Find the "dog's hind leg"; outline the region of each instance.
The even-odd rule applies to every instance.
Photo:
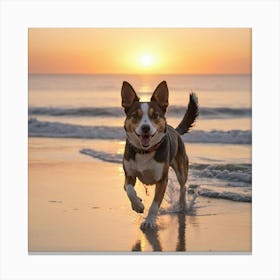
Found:
[[[179,201],[180,209],[183,213],[187,210],[186,191],[186,184],[188,177],[188,169],[189,163],[188,158],[186,154],[184,145],[182,141],[179,141],[178,145],[179,144],[177,153],[174,159],[171,164],[171,166],[174,170],[178,181],[180,186],[180,194]]]
[[[171,166],[175,172],[176,176],[180,186],[180,193],[179,200],[180,210],[183,212],[185,212],[187,208],[186,195],[186,186],[187,176],[185,171],[180,170],[180,167],[176,160],[175,162],[173,162]]]
[[[154,198],[149,210],[148,215],[145,220],[141,225],[141,228],[144,232],[144,230],[153,229],[151,230],[156,229],[157,225],[156,224],[157,214],[164,196],[166,188],[168,181],[168,173],[167,171],[163,179],[157,183],[156,184],[155,193]]]
[[[142,202],[142,199],[138,197],[136,192],[134,188],[135,182],[136,182],[136,178],[135,177],[127,176],[125,178],[125,183],[124,188],[130,200],[131,204],[133,210],[139,213],[143,213],[144,211],[144,206]]]

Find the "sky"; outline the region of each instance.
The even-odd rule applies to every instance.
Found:
[[[49,73],[102,74],[228,74],[251,74],[251,29],[245,28],[143,28],[30,28],[28,34],[28,61],[29,73]]]

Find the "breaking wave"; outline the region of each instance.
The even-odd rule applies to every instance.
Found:
[[[68,124],[57,122],[38,121],[36,118],[30,118],[28,121],[28,130],[29,136],[40,137],[70,138],[99,139],[112,139],[121,140],[125,139],[125,133],[123,127],[101,126],[84,126],[80,125]],[[194,143],[215,143],[238,144],[251,144],[251,131],[247,130],[236,130],[224,131],[218,130],[206,131],[198,130],[194,130],[189,133],[182,136],[182,138],[185,142]]]
[[[199,195],[202,196],[212,198],[228,199],[229,200],[241,202],[251,202],[252,200],[252,194],[238,191],[228,191],[225,189],[219,190],[221,191],[213,190],[203,187],[199,187],[198,192]]]
[[[77,108],[57,107],[30,107],[28,111],[29,111],[29,115],[37,115],[60,116],[74,116],[79,117],[86,116],[97,117],[101,116],[108,117],[124,117],[124,113],[121,107],[81,107]],[[207,107],[201,107],[200,110],[200,118],[213,118],[217,119],[226,118],[234,118],[251,117],[251,108],[235,108],[219,107],[215,108]],[[183,116],[186,110],[186,106],[169,106],[167,114],[169,116]]]
[[[252,168],[251,164],[193,164],[191,167],[194,176],[198,176],[201,178],[210,178],[223,180],[233,182],[241,182],[245,184],[251,184],[252,180]]]

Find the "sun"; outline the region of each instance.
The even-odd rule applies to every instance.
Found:
[[[136,72],[145,74],[149,73],[156,73],[159,68],[162,64],[162,60],[158,52],[151,50],[146,50],[148,51],[142,50],[137,50],[134,52],[128,53],[127,56],[126,62],[128,67],[132,69]]]
[[[152,67],[155,63],[154,56],[150,54],[142,54],[140,57],[140,62],[141,66],[145,67],[146,68]]]

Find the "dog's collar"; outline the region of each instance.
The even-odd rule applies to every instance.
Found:
[[[165,139],[165,135],[161,140],[161,141],[156,144],[148,149],[146,150],[137,148],[131,144],[130,144],[132,148],[133,148],[136,153],[145,154],[153,152],[157,150],[161,145],[164,141]]]

